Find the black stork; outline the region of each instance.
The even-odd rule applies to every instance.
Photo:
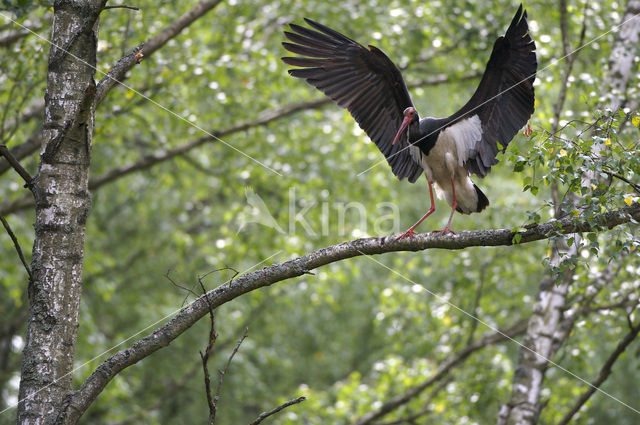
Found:
[[[429,185],[431,207],[425,215],[398,238],[413,237],[415,228],[435,210],[433,183],[452,208],[446,227],[440,233],[449,232],[454,211],[464,214],[483,211],[489,204],[487,197],[470,179],[470,172],[484,178],[497,162],[496,157],[499,150],[504,151],[514,136],[528,121],[534,110],[534,83],[537,66],[534,43],[529,33],[526,13],[521,4],[505,34],[497,39],[479,85],[469,101],[460,110],[445,118],[419,118],[399,69],[380,49],[370,45],[368,49],[336,31],[309,19],[304,19],[311,28],[290,24],[291,32],[284,32],[289,42],[283,42],[284,49],[304,57],[282,57],[284,63],[302,68],[288,70],[291,76],[304,79],[348,111],[385,156],[394,174],[401,180],[406,178],[413,184],[424,171]]]

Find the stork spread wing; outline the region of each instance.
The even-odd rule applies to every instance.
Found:
[[[457,141],[459,158],[469,172],[484,178],[489,172],[492,166],[497,163],[496,156],[499,150],[498,142],[503,152],[516,133],[526,124],[534,110],[534,83],[537,66],[535,51],[535,44],[530,36],[527,21],[527,14],[520,5],[504,37],[499,37],[494,44],[493,50],[480,83],[471,99],[457,112],[446,119],[451,127],[477,115],[481,126],[481,136],[471,140]]]
[[[406,138],[401,138],[396,144],[392,145],[394,137],[402,122],[404,109],[413,105],[400,71],[382,51],[373,46],[368,49],[343,35],[323,25],[308,19],[304,19],[313,29],[293,24],[289,25],[294,32],[285,32],[285,36],[293,43],[284,42],[283,45],[288,51],[305,57],[282,57],[285,63],[302,68],[289,70],[290,75],[304,79],[350,112],[352,116],[385,156],[395,175],[400,179],[407,178],[411,182],[415,182],[422,172],[422,167],[411,158]]]

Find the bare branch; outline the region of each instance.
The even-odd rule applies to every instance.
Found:
[[[32,277],[31,271],[26,261],[19,243],[9,224],[4,217],[0,216],[0,220],[2,223],[9,236],[12,240],[15,248],[20,259],[29,277],[30,282],[34,279]]]
[[[171,269],[168,269],[164,276],[168,280],[169,280],[172,285],[188,293],[186,298],[185,299],[185,303],[188,296],[189,294],[193,295],[197,298],[198,296],[196,292],[189,288],[176,282],[171,276]],[[184,306],[184,301],[183,304]]]
[[[0,155],[5,157],[8,162],[26,183],[25,187],[30,187],[33,180],[31,176],[22,166],[16,158],[15,158],[4,144],[0,144]]]
[[[234,357],[238,351],[242,343],[248,335],[248,328],[245,328],[245,331],[243,335],[239,340],[237,344],[229,357],[224,369],[219,370],[219,381],[214,400],[216,402],[218,401],[221,393],[221,389],[224,375],[226,374],[231,363]]]
[[[30,155],[38,150],[43,145],[43,136],[41,128],[37,128],[27,140],[20,144],[11,148],[11,153],[16,159],[20,160]],[[2,130],[2,132],[10,131],[11,128],[17,129],[18,125],[26,123],[32,119],[43,115],[44,107],[44,101],[40,100],[32,105],[17,118],[9,122]],[[146,99],[142,98],[134,102],[130,102],[123,108],[117,111],[113,112],[114,116],[125,114],[129,112],[133,107],[138,106],[142,103],[146,102]],[[5,161],[0,161],[0,174],[4,173],[12,167]],[[154,85],[140,89],[140,91],[150,89],[154,91],[160,86]]]
[[[474,246],[508,246],[512,244],[515,233],[508,229],[463,231],[453,235],[441,235],[432,233],[416,235],[413,240],[394,241],[395,236],[359,239],[327,247],[297,258],[242,275],[233,281],[218,287],[208,292],[206,297],[202,296],[176,314],[174,318],[151,334],[136,342],[130,347],[120,351],[102,363],[70,398],[69,415],[79,418],[108,383],[121,371],[166,346],[178,337],[207,313],[211,305],[216,308],[246,293],[281,281],[300,276],[309,271],[331,263],[359,256],[402,251],[418,251],[435,248],[456,250]],[[594,230],[596,225],[568,216],[560,220],[554,220],[534,226],[521,233],[520,244],[546,239],[561,233],[567,234]],[[640,221],[640,203],[636,203],[621,209],[604,213],[596,217],[594,223],[601,227],[611,228],[628,222],[632,219]]]
[[[571,421],[573,417],[609,376],[613,366],[616,361],[629,345],[637,336],[640,331],[640,324],[636,326],[632,326],[630,330],[616,348],[610,355],[605,363],[602,367],[597,378],[593,381],[585,391],[578,399],[574,405],[570,410],[560,421],[557,425],[566,425]]]
[[[127,9],[137,11],[141,10],[140,9],[139,7],[124,5],[114,5],[112,6],[107,6],[103,8],[103,10],[112,9]]]
[[[100,81],[97,86],[97,90],[95,102],[96,106],[102,102],[110,90],[119,82],[125,79],[126,73],[133,68],[136,64],[140,62],[141,57],[148,57],[163,46],[170,40],[180,34],[183,30],[216,6],[222,1],[220,0],[203,0],[164,29],[161,32],[144,43],[135,48],[112,66],[110,70]]]
[[[603,169],[602,171],[608,175],[612,177],[614,177],[630,185],[636,192],[640,194],[640,185],[635,183],[620,175],[616,173]]]
[[[21,124],[24,124],[36,117],[40,117],[43,115],[44,107],[44,101],[38,101],[29,107],[19,116],[9,121],[0,131],[1,134],[13,132],[18,129]],[[41,128],[37,128],[33,134],[24,142],[12,148],[10,152],[18,161],[34,152],[41,146],[43,141]],[[0,161],[0,175],[12,168],[9,163],[4,161]]]
[[[209,411],[209,425],[214,425],[217,408],[217,400],[213,399],[211,394],[210,375],[208,368],[208,362],[212,348],[218,336],[215,330],[215,322],[214,309],[208,297],[208,294],[202,281],[202,277],[198,276],[198,282],[209,306],[210,326],[209,336],[207,346],[204,353],[200,352],[200,353],[204,376],[205,389]]]
[[[262,422],[266,418],[277,413],[286,408],[292,405],[297,404],[306,400],[306,397],[302,396],[295,399],[290,400],[275,408],[270,411],[261,413],[250,425],[256,425]]]
[[[589,315],[592,313],[597,312],[617,310],[622,310],[626,312],[627,310],[632,308],[634,309],[640,306],[638,299],[635,297],[630,297],[628,294],[626,297],[622,297],[622,300],[614,303],[601,305],[596,305],[579,309],[579,313],[585,316]]]

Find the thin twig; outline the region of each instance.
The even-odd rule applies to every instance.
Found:
[[[306,397],[302,396],[297,398],[290,400],[275,408],[270,411],[261,413],[250,425],[256,425],[262,422],[266,418],[277,413],[286,408],[292,405],[297,404],[301,402],[306,400]]]
[[[200,352],[204,376],[205,388],[209,410],[209,425],[214,425],[216,414],[216,404],[213,399],[211,393],[210,374],[208,368],[208,362],[212,348],[218,336],[215,330],[215,324],[214,307],[213,307],[207,291],[201,279],[214,271],[212,271],[202,276],[198,276],[198,282],[204,295],[209,307],[210,323],[210,329],[208,342],[204,353]]]
[[[173,280],[170,275],[171,269],[168,269],[164,276],[175,286],[178,288],[183,290],[193,295],[198,299],[199,295],[191,289],[179,284]],[[183,304],[184,306],[184,301]]]
[[[200,284],[202,289],[204,290],[203,284],[200,280],[211,274],[221,271],[229,270],[234,272],[234,275],[225,283],[230,283],[234,278],[238,276],[239,272],[235,268],[227,266],[212,270],[208,272],[201,276],[198,276],[198,281]],[[187,290],[197,298],[199,298],[197,294],[191,290],[184,288],[182,288]],[[188,299],[189,294],[187,294],[184,299],[182,305],[183,306],[185,305]],[[193,287],[195,287],[195,283],[194,285]]]
[[[26,184],[26,187],[30,187],[33,180],[31,176],[22,166],[16,158],[15,158],[4,144],[0,144],[0,155],[4,156],[9,163],[20,176],[22,177]]]
[[[603,169],[602,171],[608,175],[612,177],[614,177],[630,185],[636,192],[640,193],[640,185],[635,183],[620,175],[616,173]]]
[[[220,395],[224,377],[235,355],[239,349],[242,343],[248,335],[248,328],[245,328],[244,334],[237,344],[229,357],[224,369],[218,371],[219,375],[219,380],[218,385],[216,390],[216,394],[213,400],[213,418],[215,421],[215,414],[217,407],[217,403],[219,400]]]
[[[26,261],[19,243],[9,224],[4,217],[0,216],[0,220],[8,234],[12,240],[19,257],[29,277],[30,281],[34,281],[32,276],[31,271]]]

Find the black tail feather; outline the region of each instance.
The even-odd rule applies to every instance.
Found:
[[[489,205],[489,201],[485,194],[474,184],[474,186],[476,193],[478,197],[478,201],[477,208],[476,212],[480,212],[485,209]]]

